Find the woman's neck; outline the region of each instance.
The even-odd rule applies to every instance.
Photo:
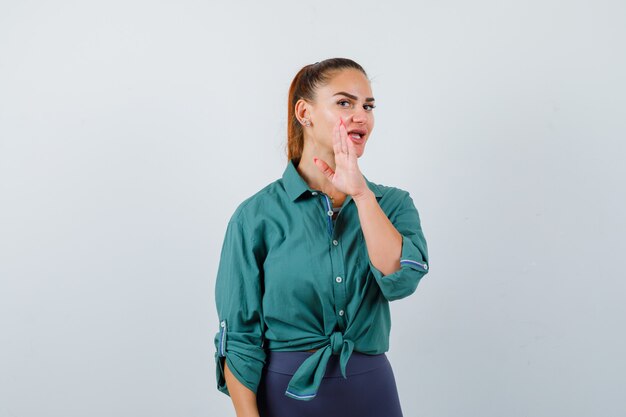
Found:
[[[313,161],[313,157],[314,157],[324,160],[334,171],[335,167],[334,155],[313,154],[305,150],[296,168],[297,170],[310,188],[322,191],[326,194],[333,197],[334,206],[338,206],[342,205],[346,195],[337,189],[335,187],[332,183],[318,168]]]

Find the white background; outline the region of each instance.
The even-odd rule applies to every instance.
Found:
[[[212,291],[226,222],[240,201],[281,176],[286,163],[286,99],[290,80],[303,65],[336,56],[353,58],[367,70],[377,102],[376,127],[359,165],[369,180],[409,190],[420,213],[433,267],[412,296],[392,303],[393,324],[390,357],[406,417],[540,417],[625,416],[626,372],[625,244],[626,4],[622,1],[349,1],[257,2],[163,1],[0,1],[0,417],[235,416],[230,399],[216,390],[213,336],[219,330]]]

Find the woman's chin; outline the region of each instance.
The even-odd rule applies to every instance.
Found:
[[[365,143],[363,143],[361,144],[356,146],[356,151],[357,157],[359,157],[363,155],[365,151]]]

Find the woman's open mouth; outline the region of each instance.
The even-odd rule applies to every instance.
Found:
[[[366,131],[358,129],[357,129],[349,131],[348,133],[348,137],[351,138],[354,142],[359,144],[364,142],[365,140]]]

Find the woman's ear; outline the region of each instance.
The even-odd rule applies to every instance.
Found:
[[[294,111],[296,118],[300,121],[307,120],[311,121],[310,106],[308,102],[303,99],[300,99],[296,102],[295,107],[295,111]]]

